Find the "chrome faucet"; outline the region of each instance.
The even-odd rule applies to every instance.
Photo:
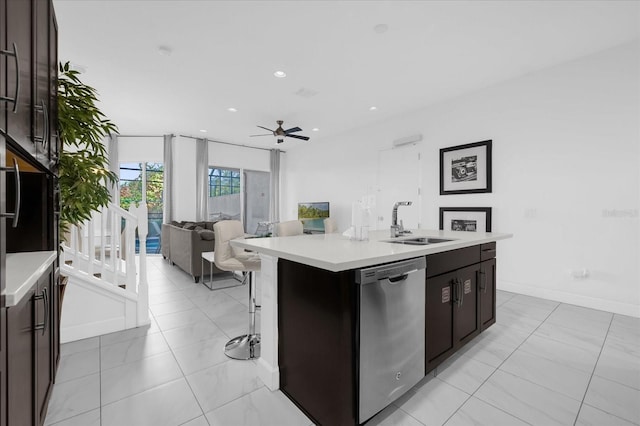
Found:
[[[399,202],[396,202],[393,207],[392,214],[392,222],[390,230],[392,238],[397,237],[402,234],[409,233],[411,232],[404,230],[403,225],[401,220],[399,225],[397,219],[397,210],[399,206],[408,206],[412,205],[412,201],[403,201]]]

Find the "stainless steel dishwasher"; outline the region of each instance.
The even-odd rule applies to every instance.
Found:
[[[360,288],[360,315],[359,320],[360,342],[359,371],[359,424],[364,422],[402,395],[425,376],[425,277],[426,261],[425,256],[393,263],[362,269],[356,271],[356,281]]]

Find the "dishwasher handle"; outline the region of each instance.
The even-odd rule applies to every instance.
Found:
[[[388,280],[392,283],[403,281],[408,275],[417,272],[426,268],[426,261],[425,257],[421,257],[398,262],[356,270],[356,283],[361,285],[370,284],[380,281]]]

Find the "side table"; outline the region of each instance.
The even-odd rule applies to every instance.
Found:
[[[214,288],[213,283],[214,254],[212,250],[211,252],[203,252],[201,260],[202,266],[202,282],[208,289],[213,291],[216,290],[233,287],[236,287],[244,284],[244,280],[238,284],[227,285]],[[205,279],[204,268],[204,263],[205,261],[209,262],[209,282],[207,283]]]

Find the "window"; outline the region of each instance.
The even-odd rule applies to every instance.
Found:
[[[216,197],[234,194],[240,194],[240,171],[236,169],[225,169],[214,167],[209,167],[209,197]]]
[[[163,204],[163,163],[148,163],[120,163],[120,206],[127,211],[132,203],[137,203],[146,202],[148,210],[148,232],[146,244],[148,253],[160,253],[160,245]],[[136,254],[138,251],[138,242],[136,239]]]

